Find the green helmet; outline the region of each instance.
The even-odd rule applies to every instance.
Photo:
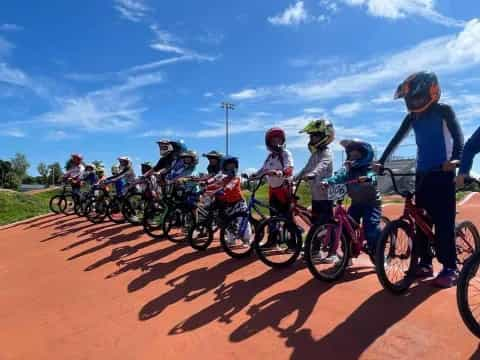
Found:
[[[323,119],[317,119],[319,120],[314,120],[307,124],[304,128],[300,133],[306,133],[310,135],[316,135],[322,138],[314,143],[310,142],[309,144],[309,148],[312,152],[319,148],[324,147],[332,143],[335,137],[335,133],[333,125],[329,120]]]
[[[151,162],[147,161],[148,162],[143,162],[141,165],[141,170],[142,174],[144,174],[150,170],[153,168],[151,167],[153,167]]]
[[[207,153],[205,153],[201,156],[208,158],[208,159],[213,158],[215,158],[221,160],[224,156],[224,154],[219,152],[215,150],[211,151]]]
[[[198,162],[198,157],[196,152],[191,150],[187,150],[180,153],[180,158],[184,158],[189,157],[193,159],[193,163],[195,166]]]

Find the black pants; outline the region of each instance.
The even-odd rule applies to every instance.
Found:
[[[437,257],[440,263],[445,267],[452,269],[456,268],[455,224],[456,208],[454,172],[435,172],[433,173],[427,173],[417,176],[416,183],[416,202],[417,206],[426,210],[430,217],[435,228],[435,244]],[[428,250],[428,239],[417,227],[417,240],[419,245],[421,265],[430,265],[432,262],[432,258]]]
[[[333,205],[332,201],[324,200],[312,200],[312,216],[313,224],[318,225],[322,225],[327,223],[333,216]]]

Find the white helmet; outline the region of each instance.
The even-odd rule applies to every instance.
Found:
[[[128,168],[132,166],[132,162],[130,158],[126,156],[121,156],[123,157],[119,157],[118,160],[120,163],[122,168]],[[126,166],[122,166],[122,163],[127,163],[127,165]]]

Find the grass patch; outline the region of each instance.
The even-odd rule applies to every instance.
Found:
[[[52,190],[31,195],[24,193],[9,191],[0,191],[0,225],[4,225],[40,215],[49,213],[49,202],[51,197],[55,194],[59,192],[59,190]]]

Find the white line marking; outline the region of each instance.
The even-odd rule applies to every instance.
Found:
[[[478,194],[475,192],[473,192],[469,194],[457,205],[462,206],[464,205],[468,202],[476,195]]]

